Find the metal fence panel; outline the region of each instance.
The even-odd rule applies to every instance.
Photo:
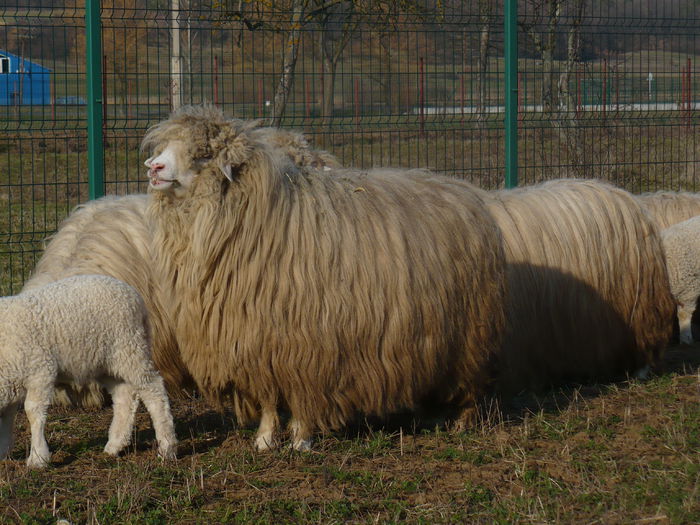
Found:
[[[384,166],[426,167],[469,180],[486,189],[503,187],[505,166],[503,2],[492,0],[421,2],[288,0],[268,2],[204,2],[200,0],[106,0],[101,3],[104,192],[111,195],[145,191],[146,181],[138,144],[146,128],[165,117],[177,103],[212,102],[237,117],[270,119],[275,109],[275,96],[290,49],[298,43],[298,56],[282,124],[304,131],[313,143],[336,154],[344,165],[361,167]],[[661,189],[696,189],[698,154],[697,122],[699,7],[688,1],[637,2],[590,0],[528,0],[518,2],[518,172],[521,185],[556,177],[597,177],[634,191]],[[5,0],[0,11],[0,294],[16,292],[29,273],[45,239],[75,205],[88,199],[86,39],[84,3],[71,0]],[[38,77],[49,75],[49,96]],[[295,19],[294,6],[305,8]]]

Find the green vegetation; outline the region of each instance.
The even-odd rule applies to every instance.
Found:
[[[700,386],[697,349],[684,347],[670,350],[678,366],[667,374],[650,380],[568,389],[540,396],[521,396],[488,415],[468,433],[452,434],[437,426],[421,427],[419,421],[398,426],[361,425],[333,435],[319,436],[311,452],[297,453],[285,448],[268,454],[253,451],[251,429],[237,429],[228,413],[217,415],[198,399],[174,400],[173,407],[181,442],[178,462],[164,465],[155,455],[152,430],[145,411],[139,412],[135,444],[118,460],[102,454],[111,412],[53,408],[47,431],[54,454],[51,467],[43,472],[28,471],[24,465],[28,438],[27,420],[20,414],[17,441],[11,459],[0,463],[0,523],[54,523],[57,518],[86,524],[157,523],[388,523],[625,523],[654,520],[669,523],[697,523],[700,519],[700,410],[696,398]]]

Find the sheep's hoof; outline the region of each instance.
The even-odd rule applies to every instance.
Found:
[[[306,452],[310,451],[312,447],[312,443],[311,439],[299,439],[293,441],[292,446],[293,449],[300,452]]]
[[[643,366],[645,367],[640,368],[634,372],[633,377],[638,380],[643,381],[648,379],[650,375],[651,371],[651,369],[649,365]]]
[[[173,461],[177,459],[177,451],[175,446],[168,445],[170,446],[159,447],[158,455],[165,461]]]
[[[105,447],[104,450],[105,453],[112,456],[118,456],[122,448],[117,444],[112,443],[108,442]]]
[[[50,456],[43,457],[38,455],[30,455],[27,460],[27,466],[32,469],[44,469],[49,465],[50,461]]]
[[[279,445],[277,441],[272,437],[268,435],[261,435],[256,437],[255,442],[255,447],[257,451],[262,452],[276,449]]]

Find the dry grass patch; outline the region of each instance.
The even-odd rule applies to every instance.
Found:
[[[136,445],[116,461],[102,454],[111,412],[52,409],[47,435],[55,454],[51,468],[45,472],[28,472],[23,462],[29,445],[25,417],[19,418],[18,441],[10,459],[0,463],[0,521],[12,523],[54,523],[59,516],[73,523],[193,523],[216,522],[245,523],[515,523],[685,523],[700,522],[700,348],[676,348],[669,353],[668,372],[648,381],[571,388],[539,396],[524,394],[499,410],[491,410],[477,428],[465,434],[449,434],[434,422],[406,421],[384,425],[360,424],[346,432],[320,437],[311,453],[296,453],[285,448],[273,453],[258,453],[252,448],[253,430],[237,428],[230,414],[217,414],[196,398],[173,402],[180,444],[180,459],[174,464],[161,464],[152,448],[154,437],[145,412],[139,413]]]

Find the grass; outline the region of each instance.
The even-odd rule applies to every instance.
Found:
[[[253,431],[236,427],[229,413],[216,414],[199,399],[174,400],[173,407],[180,443],[178,461],[164,464],[154,455],[151,425],[143,410],[138,414],[136,442],[117,460],[102,453],[111,411],[53,408],[46,433],[53,453],[52,466],[44,472],[28,471],[24,464],[28,446],[28,429],[23,413],[18,420],[17,442],[10,459],[0,463],[0,523],[55,523],[59,517],[74,523],[321,523],[630,523],[634,522],[695,523],[700,521],[700,407],[696,400],[700,386],[698,348],[674,347],[669,352],[676,364],[667,373],[647,381],[573,387],[541,395],[522,395],[491,412],[470,432],[453,434],[433,425],[422,427],[420,422],[379,425],[361,423],[342,432],[318,437],[311,452],[297,453],[286,448],[270,453],[258,453],[252,449]]]

